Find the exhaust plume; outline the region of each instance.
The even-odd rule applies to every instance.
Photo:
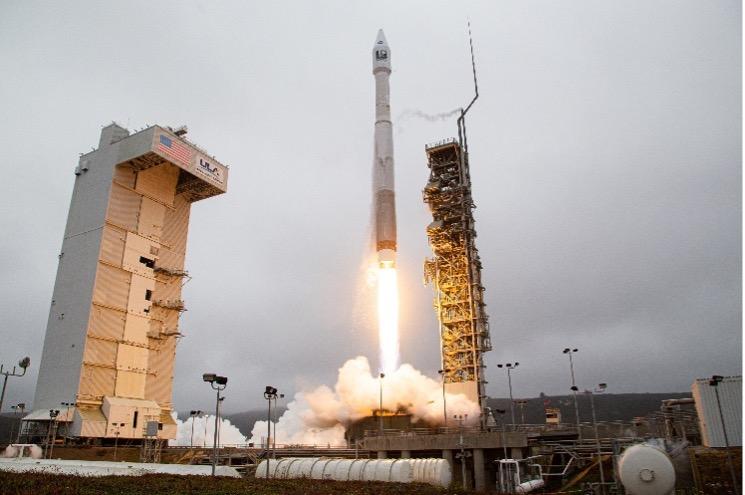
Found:
[[[429,114],[417,109],[405,109],[398,117],[397,121],[402,121],[411,118],[420,118],[430,122],[435,122],[447,120],[447,119],[460,113],[462,109],[457,108],[450,111],[433,114]]]
[[[215,415],[205,415],[203,416],[189,417],[184,422],[175,418],[177,423],[177,438],[168,442],[170,446],[214,447]],[[244,445],[248,442],[246,437],[241,433],[239,429],[228,420],[223,418],[219,424],[219,445],[223,446],[238,445]],[[193,443],[192,440],[192,430],[193,432]]]
[[[380,378],[372,372],[367,357],[360,356],[349,360],[340,368],[334,389],[324,385],[312,390],[297,393],[276,425],[276,444],[330,445],[337,446],[346,445],[344,433],[349,425],[355,421],[372,414],[373,410],[379,408]],[[388,411],[410,413],[415,421],[420,419],[432,425],[443,425],[443,399],[441,382],[428,377],[408,364],[404,364],[382,379],[383,395],[383,409]],[[477,424],[479,419],[479,406],[461,394],[446,394],[447,415],[468,414],[468,424]],[[252,429],[250,441],[258,445],[265,441],[267,421],[257,421]]]

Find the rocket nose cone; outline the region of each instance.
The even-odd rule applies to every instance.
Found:
[[[380,70],[386,71],[390,73],[391,67],[390,59],[391,55],[391,51],[382,29],[379,29],[376,40],[372,50],[373,58],[373,74]]]
[[[381,46],[386,46],[388,45],[384,33],[382,29],[379,29],[376,39],[375,44],[376,47]]]

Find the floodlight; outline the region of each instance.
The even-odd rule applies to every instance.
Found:
[[[206,373],[204,374],[203,375],[203,381],[205,382],[212,383],[216,380],[217,376],[216,374],[212,373]]]

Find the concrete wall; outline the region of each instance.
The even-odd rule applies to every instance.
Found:
[[[460,443],[460,434],[432,435],[412,435],[373,437],[365,438],[362,443],[363,448],[372,451],[414,451],[425,450],[429,451],[455,449]],[[522,448],[527,446],[527,436],[521,432],[486,432],[475,434],[464,433],[463,442],[467,449],[477,448],[486,449],[494,449],[503,447],[502,437],[506,446]]]
[[[79,167],[89,169],[76,176],[59,262],[48,320],[34,402],[34,409],[59,408],[61,402],[74,402],[80,381],[81,365],[90,312],[90,304],[96,273],[102,233],[117,152],[116,147],[109,144],[129,134],[125,129],[112,124],[102,130],[99,149],[80,157]]]

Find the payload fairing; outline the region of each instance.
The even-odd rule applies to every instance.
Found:
[[[390,111],[390,95],[389,78],[391,71],[391,51],[381,28],[378,33],[372,52],[373,72],[376,87],[375,100],[374,160],[373,169],[373,182],[375,229],[375,247],[380,268],[394,267],[397,248],[397,244],[394,181],[394,169],[392,127]]]

